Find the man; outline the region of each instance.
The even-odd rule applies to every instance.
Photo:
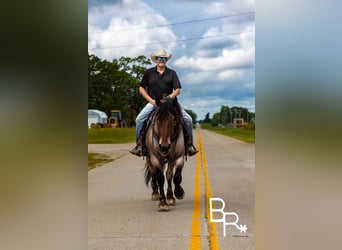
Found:
[[[157,52],[151,54],[151,60],[157,65],[147,70],[146,70],[142,79],[139,89],[140,94],[149,102],[146,105],[141,111],[136,118],[136,139],[137,145],[130,152],[135,155],[142,156],[143,154],[141,146],[142,144],[142,137],[140,133],[145,122],[152,111],[157,108],[156,102],[156,98],[161,98],[166,95],[168,98],[172,99],[180,94],[181,85],[178,77],[175,71],[167,67],[166,64],[171,58],[172,54],[168,55],[164,49],[162,49]],[[193,146],[192,117],[182,109],[182,115],[185,127],[187,137],[186,141],[187,151],[187,155],[191,156],[196,154],[199,151]]]

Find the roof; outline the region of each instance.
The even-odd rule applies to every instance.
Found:
[[[91,115],[101,116],[100,117],[100,118],[104,118],[107,119],[107,117],[106,113],[102,112],[103,111],[93,109],[89,109],[88,112],[88,116]]]

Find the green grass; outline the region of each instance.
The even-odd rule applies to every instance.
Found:
[[[89,130],[88,128],[88,143],[91,144],[109,144],[113,143],[114,144],[135,142],[135,128],[93,128],[95,129],[90,128]]]
[[[208,130],[221,134],[249,143],[255,143],[255,130],[251,128],[246,127],[240,128],[220,127],[213,127],[209,124],[202,124],[201,127]]]
[[[88,171],[92,169],[102,165],[109,162],[113,161],[113,159],[110,159],[107,155],[95,153],[88,153]]]
[[[135,142],[135,128],[93,128],[95,129],[90,128],[88,131],[88,144],[113,144],[128,143]],[[94,153],[88,153],[88,170],[95,168],[111,161],[115,160],[106,155],[102,154]],[[117,156],[118,159],[121,156]]]

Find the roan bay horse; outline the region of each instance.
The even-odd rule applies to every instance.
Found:
[[[175,186],[174,190],[174,194],[177,199],[183,199],[184,195],[184,191],[181,185],[182,177],[182,171],[185,159],[185,152],[184,137],[182,127],[182,117],[181,110],[176,98],[172,100],[162,101],[157,100],[158,109],[154,116],[150,125],[146,133],[145,141],[148,154],[146,157],[145,172],[145,182],[147,186],[151,180],[152,191],[152,200],[160,200],[158,207],[159,211],[169,211],[169,205],[175,205],[175,200],[172,189],[172,179]],[[166,175],[167,183],[168,184],[166,197],[164,191],[164,185],[165,179],[164,174],[164,170],[167,165]]]

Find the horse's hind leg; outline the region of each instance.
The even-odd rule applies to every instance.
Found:
[[[158,186],[157,181],[155,173],[153,176],[152,174],[152,179],[151,183],[152,189],[153,190],[151,199],[154,201],[156,201],[160,199],[159,191],[158,190]]]
[[[165,178],[163,172],[159,169],[157,169],[156,175],[156,179],[159,187],[160,195],[160,201],[158,206],[158,210],[161,211],[168,211],[169,209],[169,207],[166,201],[166,199],[164,191],[164,186]]]
[[[172,185],[173,171],[173,167],[169,166],[167,170],[166,177],[168,185],[167,192],[167,201],[169,205],[175,205],[176,201],[173,195]]]
[[[182,180],[182,169],[181,167],[176,169],[175,174],[173,180],[173,181],[175,185],[174,193],[176,198],[179,199],[183,199],[185,194],[184,190],[180,184]]]

